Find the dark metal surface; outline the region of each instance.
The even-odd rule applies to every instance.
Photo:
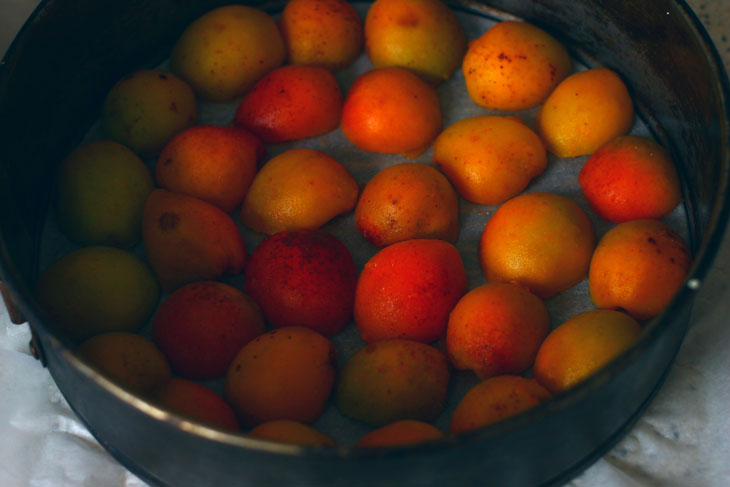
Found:
[[[53,167],[75,146],[97,115],[103,95],[117,78],[133,69],[157,64],[189,21],[222,2],[185,0],[135,1],[56,0],[44,2],[8,52],[0,76],[0,272],[26,318],[33,324],[54,378],[70,404],[103,445],[134,472],[154,484],[178,487],[209,485],[482,485],[515,486],[560,484],[575,475],[612,445],[641,412],[664,376],[685,334],[695,286],[685,286],[663,315],[650,323],[638,344],[584,384],[534,410],[491,427],[440,442],[411,447],[362,451],[351,449],[318,449],[276,444],[212,430],[169,415],[103,379],[76,359],[64,337],[57,335],[33,295],[39,245]],[[660,140],[668,146],[683,176],[695,261],[689,278],[700,285],[714,258],[728,219],[727,191],[730,166],[730,90],[719,60],[702,28],[684,3],[659,0],[641,2],[617,1],[496,0],[488,4],[538,24],[579,49],[578,54],[620,71]],[[467,7],[482,10],[477,3]]]

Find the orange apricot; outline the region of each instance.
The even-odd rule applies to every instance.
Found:
[[[247,93],[237,108],[233,122],[235,126],[246,128],[258,136],[266,143],[277,143],[321,135],[331,131],[338,127],[342,108],[342,94],[337,81],[329,70],[321,67],[300,65],[288,65],[273,70],[255,84],[252,90]]]
[[[500,204],[523,191],[531,180],[543,172],[547,166],[547,154],[539,137],[526,125],[510,117],[490,116],[478,116],[461,120],[451,125],[438,135],[433,146],[433,160],[446,175],[462,197],[474,203],[494,205]]]
[[[416,157],[426,150],[440,131],[442,125],[440,103],[435,88],[408,70],[400,67],[389,67],[371,70],[357,78],[348,91],[343,105],[341,127],[348,140],[361,150],[378,153],[404,154],[409,157]]]
[[[164,355],[150,339],[136,333],[115,331],[99,334],[82,342],[78,350],[81,357],[87,361],[107,377],[120,385],[132,391],[145,394],[150,394],[170,380],[172,376],[169,365]]]
[[[646,320],[662,312],[682,285],[692,261],[689,249],[680,235],[666,224],[658,220],[642,219],[621,223],[607,232],[600,240],[590,263],[589,280],[589,290],[592,301],[598,307],[624,310],[638,320]]]
[[[450,376],[447,358],[439,349],[423,343],[400,339],[389,339],[370,343],[350,357],[340,371],[335,392],[335,405],[344,415],[375,426],[381,426],[398,420],[409,419],[432,421],[441,413],[445,404]]]
[[[578,176],[578,181],[589,203],[599,216],[613,222],[623,222],[634,219],[651,218],[657,219],[667,215],[681,202],[681,193],[678,175],[668,152],[652,139],[633,135],[625,135],[613,139],[599,148],[585,163]]]
[[[578,314],[551,331],[539,349],[533,370],[534,377],[545,387],[553,393],[564,391],[590,376],[635,342],[641,331],[638,322],[625,313],[612,310],[594,310]]]
[[[247,252],[242,234],[230,216],[219,208],[198,198],[158,188],[149,195],[144,208],[142,223],[142,237],[147,258],[165,291],[171,291],[190,282],[202,280],[214,280],[226,274],[238,274],[243,270],[247,257]]]
[[[409,69],[433,84],[439,83],[448,79],[460,64],[467,46],[466,36],[454,12],[439,0],[376,0],[369,8],[365,22],[365,48],[368,56],[374,67],[400,66]]]
[[[634,115],[633,103],[627,88],[618,74],[608,68],[596,68],[576,73],[564,79],[552,92],[538,111],[536,119],[537,130],[546,146],[548,151],[559,157],[573,157],[591,154],[602,145],[618,136],[627,134],[633,125]]]
[[[274,420],[260,424],[249,431],[249,435],[256,437],[287,443],[302,445],[334,447],[336,444],[335,440],[331,437],[306,424],[290,420]]]
[[[154,395],[154,399],[163,407],[206,424],[229,430],[239,430],[239,425],[233,410],[218,393],[203,385],[186,379],[176,377],[165,383]]]
[[[326,336],[334,335],[345,327],[352,318],[357,273],[353,258],[346,246],[337,238],[322,230],[294,230],[277,233],[263,241],[252,253],[246,268],[244,288],[260,306],[267,321],[274,327],[293,326],[297,325],[309,327]]]
[[[286,419],[311,424],[321,415],[332,390],[335,379],[335,348],[331,341],[309,328],[296,326],[276,329],[259,336],[243,347],[233,361],[225,379],[225,397],[237,413],[243,425],[251,427],[272,420]]]
[[[527,370],[532,364],[540,344],[550,330],[550,317],[544,302],[523,288],[512,284],[495,282],[483,285],[470,291],[462,297],[450,315],[446,338],[447,353],[454,368],[473,370],[480,379],[505,374],[519,374]]]
[[[283,39],[287,47],[289,63],[293,64],[316,65],[335,71],[343,69],[353,63],[362,51],[364,39],[362,20],[351,4],[345,0],[290,0],[282,11],[279,24]]]
[[[260,140],[245,129],[207,125],[202,125],[189,128],[175,135],[160,153],[155,168],[155,178],[160,187],[199,198],[212,204],[229,213],[240,205],[253,180],[258,168],[258,164],[265,155],[265,148]]]
[[[206,380],[224,377],[231,362],[240,349],[253,338],[265,332],[264,320],[260,310],[252,298],[235,288],[224,283],[213,281],[202,281],[188,284],[169,295],[158,308],[153,320],[153,332],[154,340],[169,360],[173,370],[185,378]]]
[[[478,384],[468,391],[452,413],[449,427],[451,434],[457,434],[483,427],[497,422],[533,408],[550,398],[550,393],[534,379],[510,375],[503,375],[487,379]]]
[[[453,245],[443,240],[431,239],[414,239],[395,243],[382,249],[366,263],[357,281],[354,308],[354,318],[363,340],[368,343],[390,338],[402,338],[428,343],[444,337],[450,312],[467,289],[466,272],[459,252]]]
[[[444,433],[432,424],[417,420],[401,420],[381,427],[367,433],[360,438],[356,445],[359,447],[378,447],[407,445],[425,442],[444,438]]]
[[[453,243],[457,240],[459,229],[458,196],[445,176],[432,166],[418,163],[403,163],[388,167],[380,171],[367,183],[360,196],[355,211],[355,225],[364,238],[379,248],[400,241],[415,238],[439,238]]]
[[[357,182],[347,169],[340,163],[325,153],[311,149],[302,148],[289,150],[269,160],[258,172],[243,202],[240,213],[240,220],[252,230],[270,235],[281,231],[297,229],[318,228],[337,216],[351,211],[356,205],[359,190]]]
[[[559,41],[543,30],[529,23],[514,21],[502,21],[490,28],[479,38],[471,42],[462,64],[467,90],[472,100],[479,105],[496,110],[520,110],[534,107],[543,102],[558,84],[571,73],[572,65],[567,49]]]
[[[587,215],[570,198],[550,193],[528,193],[513,198],[502,205],[487,222],[481,236],[479,256],[481,267],[488,281],[514,282],[524,286],[539,297],[545,299],[571,287],[586,278],[595,243],[595,234]]]

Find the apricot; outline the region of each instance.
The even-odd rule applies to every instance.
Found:
[[[460,64],[467,46],[466,36],[454,12],[439,0],[376,0],[369,8],[365,22],[365,47],[367,55],[375,68],[394,66],[400,66],[411,70],[430,82],[436,84],[448,79]]]
[[[564,79],[552,92],[538,111],[536,118],[536,128],[546,146],[548,151],[559,157],[573,157],[592,154],[595,150],[615,137],[627,134],[633,125],[634,115],[633,103],[627,88],[618,74],[608,68],[595,68],[573,74]]]
[[[155,168],[155,177],[160,187],[176,192],[196,197],[214,205],[229,213],[240,205],[249,188],[258,169],[258,164],[265,156],[265,149],[260,139],[244,129],[206,125],[199,125],[180,132],[164,147],[159,156]]]
[[[415,444],[444,438],[444,434],[436,427],[432,424],[416,420],[401,420],[378,428],[362,436],[355,446],[361,447],[375,447],[398,446]]]
[[[459,252],[451,243],[436,239],[415,239],[395,243],[382,249],[366,263],[357,281],[354,308],[354,319],[364,341],[369,343],[390,338],[400,338],[429,343],[444,337],[450,313],[458,301],[467,292],[467,281],[465,269]]]
[[[443,409],[447,393],[450,374],[447,358],[441,351],[427,344],[401,339],[390,339],[368,344],[350,357],[341,369],[335,393],[335,402],[338,409],[345,415],[374,426],[382,426],[399,420],[408,419],[431,421],[435,419]]]
[[[480,37],[470,43],[462,64],[462,69],[465,79],[467,92],[475,103],[490,109],[514,111],[535,107],[542,103],[559,83],[571,73],[572,65],[568,51],[560,42],[543,30],[529,23],[514,21],[502,21],[490,28]]]
[[[479,257],[482,270],[488,281],[513,282],[525,287],[540,298],[546,299],[575,285],[586,277],[595,245],[595,234],[589,219],[580,207],[567,197],[550,193],[527,193],[508,200],[490,218],[484,228],[479,245]]]
[[[337,81],[329,70],[318,66],[288,65],[273,70],[255,84],[252,90],[246,94],[236,110],[233,122],[235,126],[246,128],[258,136],[266,143],[278,143],[326,134],[339,126],[342,107],[342,94]]]
[[[136,331],[142,327],[155,310],[160,294],[160,287],[151,270],[142,260],[128,251],[108,246],[89,246],[72,251],[49,264],[41,273],[36,284],[38,298],[55,324],[74,340],[85,339],[101,333],[113,331]]]
[[[458,196],[445,176],[432,166],[418,163],[403,163],[388,167],[380,171],[367,183],[360,196],[355,211],[355,226],[363,237],[377,247],[383,247],[396,242],[416,238],[427,238],[442,239],[455,244],[458,237],[459,229]]]
[[[235,288],[226,284],[214,281],[202,281],[188,284],[178,289],[167,297],[158,308],[153,321],[153,332],[154,340],[168,359],[174,371],[187,379],[206,380],[224,377],[234,357],[243,346],[255,337],[265,332],[264,319],[260,310],[252,298]]]
[[[139,157],[129,148],[111,140],[99,140],[80,145],[65,158],[57,170],[55,202],[60,228],[71,240],[80,245],[108,245],[131,249],[140,240],[142,212],[146,199],[155,187],[149,170]]]
[[[214,280],[226,274],[239,274],[243,269],[247,256],[244,240],[238,228],[230,216],[217,207],[197,198],[161,189],[152,192],[146,202],[143,214],[142,236],[147,259],[161,283],[164,290],[171,291],[190,282],[202,280]]]
[[[401,67],[388,67],[369,71],[358,77],[347,92],[342,111],[341,128],[348,140],[363,151],[379,153],[403,154],[411,158],[417,157],[428,148],[441,129],[442,124],[440,103],[435,88],[424,81],[415,74]]]
[[[495,282],[483,285],[470,291],[461,298],[450,315],[447,329],[446,342],[447,353],[451,363],[457,369],[473,370],[480,379],[506,374],[519,374],[525,371],[532,365],[540,345],[551,329],[549,313],[544,303],[537,297],[521,287],[512,284]]]
[[[190,83],[199,97],[205,100],[217,102],[227,102],[238,98],[250,89],[256,81],[275,68],[283,64],[286,57],[286,48],[274,18],[262,10],[252,7],[240,5],[227,5],[209,11],[191,23],[184,31],[174,45],[170,58],[171,70]]]
[[[256,437],[293,444],[326,447],[332,447],[336,446],[335,440],[331,437],[306,424],[290,420],[274,420],[260,424],[249,431],[249,435]]]
[[[451,125],[438,135],[433,145],[433,160],[449,179],[461,196],[474,203],[480,204],[497,205],[522,192],[533,178],[541,174],[547,168],[547,154],[539,137],[525,124],[508,117],[492,116],[478,116],[461,120]]]
[[[336,238],[321,229],[284,231],[273,235],[260,243],[251,255],[245,274],[244,288],[260,306],[266,320],[274,327],[280,327],[300,325],[311,328],[326,336],[331,336],[343,329],[352,318],[357,272],[352,256],[346,246]]]
[[[172,378],[154,393],[154,399],[163,407],[177,413],[206,424],[228,430],[239,430],[238,422],[232,409],[219,394],[204,385],[182,378]]]
[[[306,327],[284,327],[260,335],[242,348],[232,363],[225,380],[225,396],[245,426],[253,426],[272,420],[286,419],[311,424],[320,416],[332,391],[335,379],[335,347],[327,338]]]
[[[590,264],[589,279],[589,290],[592,301],[599,308],[622,309],[638,320],[646,320],[660,314],[670,302],[681,286],[692,262],[692,258],[688,247],[680,235],[666,224],[658,220],[642,219],[621,223],[610,230],[600,239]]]
[[[314,65],[323,67],[332,71],[341,70],[353,63],[362,51],[364,39],[362,20],[351,4],[345,0],[289,0],[281,14],[279,25],[288,53],[288,59],[291,64]]]
[[[151,340],[135,333],[125,332],[108,332],[89,338],[80,345],[78,351],[81,357],[107,377],[125,388],[138,393],[149,394],[163,385],[172,378],[170,368],[164,356]]]
[[[550,393],[534,379],[510,375],[503,375],[487,379],[478,384],[468,391],[452,413],[449,427],[451,434],[457,434],[487,426],[533,408],[550,398]]]
[[[260,170],[249,189],[241,208],[240,219],[247,227],[255,231],[269,235],[285,230],[318,228],[337,216],[352,211],[356,204],[359,190],[357,182],[347,169],[333,158],[317,150],[301,148],[289,150],[269,160]]]
[[[648,218],[658,219],[668,215],[681,202],[681,190],[678,176],[670,156],[666,150],[653,140],[642,136],[628,135],[615,138],[600,147],[585,163],[578,176],[579,183],[588,202],[600,217],[613,222],[624,222],[629,220]]]
[[[194,124],[198,114],[198,107],[194,92],[188,83],[171,73],[160,70],[141,70],[121,78],[110,90],[103,103],[101,118],[102,128],[107,137],[128,147],[143,157],[155,156],[176,133]]]
[[[625,313],[612,310],[593,310],[576,315],[553,330],[544,341],[538,353],[533,370],[534,377],[545,387],[555,394],[566,390],[589,377],[634,343],[641,331],[638,322]]]

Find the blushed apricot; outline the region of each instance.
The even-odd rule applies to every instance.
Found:
[[[526,125],[509,117],[491,116],[479,116],[461,120],[451,125],[439,134],[433,145],[433,160],[446,175],[462,197],[474,203],[494,205],[500,204],[523,191],[531,180],[543,172],[547,166],[547,156],[544,146],[538,136]]]
[[[447,352],[451,363],[457,369],[473,370],[480,379],[505,374],[519,374],[527,370],[532,364],[540,344],[550,330],[550,317],[544,303],[538,298],[521,287],[512,284],[495,282],[483,285],[472,290],[463,296],[450,314],[446,338]]]
[[[341,330],[349,323],[352,316],[357,272],[352,256],[346,246],[337,238],[322,230],[294,230],[277,233],[260,243],[251,256],[246,269],[244,287],[260,306],[267,321],[274,327],[302,325],[315,330],[327,336],[333,335]]]
[[[550,393],[534,379],[526,378],[520,376],[504,375],[487,379],[469,390],[452,413],[449,429],[452,434],[457,434],[483,427],[494,423],[528,410],[537,406],[542,402],[550,398]]]
[[[321,67],[298,65],[288,65],[273,70],[256,83],[251,91],[246,94],[236,110],[233,122],[235,126],[246,128],[258,136],[266,143],[277,143],[321,135],[330,132],[339,126],[342,107],[342,94],[337,81],[329,70]]]
[[[369,71],[357,78],[348,91],[343,105],[341,127],[348,140],[361,150],[378,153],[403,154],[409,157],[416,157],[427,149],[440,130],[442,125],[440,103],[435,88],[408,70],[398,67],[388,67]]]
[[[570,74],[573,65],[567,50],[560,42],[543,30],[529,23],[513,21],[502,21],[490,28],[480,37],[470,43],[462,64],[467,90],[472,100],[479,105],[496,110],[520,110],[535,107],[544,101],[561,80]]]
[[[662,312],[682,285],[692,261],[689,249],[681,236],[666,224],[658,220],[642,219],[621,223],[607,232],[600,240],[590,263],[589,280],[589,290],[592,301],[598,307],[624,310],[638,320],[646,320]]]
[[[262,10],[253,7],[240,5],[226,5],[209,11],[194,21],[187,27],[174,45],[170,58],[171,70],[190,83],[199,97],[205,100],[219,102],[232,101],[249,90],[257,80],[273,69],[283,64],[286,57],[286,48],[276,23],[272,16]]]
[[[602,145],[618,136],[627,134],[633,125],[634,109],[632,100],[625,84],[615,71],[605,68],[595,68],[574,74],[564,79],[552,92],[538,111],[536,119],[536,128],[546,146],[548,151],[559,157],[573,157],[591,154]]]
[[[524,286],[539,297],[545,299],[571,287],[586,278],[595,243],[595,234],[587,215],[571,200],[563,196],[550,193],[527,193],[508,200],[492,215],[485,226],[480,241],[479,257],[482,269],[488,281],[514,282]]]
[[[321,432],[306,424],[290,420],[274,420],[260,424],[249,431],[249,435],[260,438],[301,445],[322,446],[332,447],[336,445],[335,439]]]
[[[142,228],[142,237],[147,258],[165,291],[171,291],[190,282],[204,280],[214,280],[226,274],[238,274],[243,270],[247,257],[247,252],[242,234],[230,216],[219,208],[198,198],[161,189],[152,192],[147,199],[143,213]]]
[[[444,337],[450,312],[467,289],[466,272],[459,252],[453,245],[443,240],[429,239],[414,239],[395,243],[382,249],[366,263],[357,281],[354,309],[354,318],[363,340],[368,343],[390,338],[402,338],[428,343]]]
[[[408,445],[444,438],[444,434],[432,424],[417,420],[401,420],[378,428],[362,436],[355,446],[361,447],[378,447]]]
[[[173,369],[180,375],[188,379],[205,380],[220,378],[225,375],[234,357],[243,346],[255,337],[265,332],[264,320],[260,310],[253,299],[231,286],[217,281],[200,281],[183,286],[168,296],[157,309],[153,321],[153,335],[155,341],[168,359]]]
[[[170,368],[165,357],[152,341],[136,333],[122,332],[107,332],[88,339],[79,346],[79,355],[109,378],[124,387],[132,391],[146,394],[151,393],[170,380],[172,376]]]
[[[369,344],[352,355],[342,368],[338,380],[335,395],[336,406],[345,415],[375,426],[381,426],[401,419],[413,419],[425,421],[434,420],[443,409],[445,403],[450,375],[447,358],[443,353],[434,347],[423,343],[399,339],[389,339]]]
[[[415,238],[438,238],[454,243],[457,239],[459,231],[458,196],[447,179],[436,169],[429,165],[417,163],[402,163],[382,169],[367,183],[360,196],[355,211],[355,225],[364,238],[379,248],[400,241]]]
[[[454,12],[439,0],[376,0],[369,8],[365,22],[365,47],[368,57],[375,68],[394,66],[400,66],[411,70],[430,82],[436,84],[448,79],[460,64],[466,49],[467,41],[463,30]]]
[[[280,18],[279,26],[288,51],[288,59],[291,64],[301,64],[321,66],[332,71],[341,70],[354,62],[362,51],[364,39],[362,20],[351,4],[345,0],[290,0],[285,6]]]
[[[257,165],[264,156],[265,150],[262,142],[255,136],[244,129],[206,125],[199,125],[187,129],[177,134],[162,150],[155,166],[155,177],[159,186],[168,190],[193,196],[208,202],[229,213],[239,206],[248,190],[258,169]]]
[[[618,136],[600,147],[585,163],[578,176],[578,181],[589,203],[599,216],[613,222],[622,222],[635,219],[650,218],[660,218],[669,214],[681,201],[681,191],[677,172],[667,151],[652,139],[634,135]]]
[[[625,313],[612,310],[593,310],[576,315],[553,330],[544,341],[538,352],[533,371],[534,377],[545,387],[554,393],[561,392],[584,380],[605,365],[636,341],[641,331],[638,322]]]
[[[318,228],[336,216],[349,212],[355,207],[359,190],[357,182],[345,167],[333,158],[319,151],[301,148],[289,150],[269,160],[260,170],[253,182],[243,202],[240,214],[241,221],[252,230],[270,235],[285,230]]]
[[[182,378],[173,378],[168,381],[155,393],[154,398],[162,407],[204,423],[228,430],[239,430],[238,422],[232,409],[223,398],[211,389],[201,384]]]
[[[311,424],[320,416],[330,395],[335,379],[335,349],[332,342],[311,329],[303,327],[286,327],[270,331],[257,337],[242,348],[232,363],[225,380],[225,397],[237,413],[244,426],[254,426],[271,420],[286,419]]]

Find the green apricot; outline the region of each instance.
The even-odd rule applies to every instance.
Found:
[[[197,118],[197,101],[190,85],[175,75],[161,70],[140,70],[121,79],[111,88],[104,102],[102,113],[102,128],[108,137],[125,145],[143,157],[156,155],[175,134],[194,124]]]
[[[61,230],[73,241],[81,245],[107,245],[131,249],[140,239],[142,212],[147,198],[154,188],[154,182],[150,171],[136,154],[121,144],[108,140],[90,142],[77,147],[62,163],[57,171],[56,192],[56,209]]]
[[[37,294],[49,315],[60,328],[74,339],[79,340],[110,331],[135,331],[142,327],[152,314],[160,296],[159,284],[145,263],[129,251],[107,246],[92,246],[76,250],[51,263],[40,275],[37,284]]]
[[[381,426],[405,419],[432,421],[440,414],[444,407],[450,375],[448,361],[444,353],[427,344],[403,339],[390,339],[371,343],[358,351],[346,362],[340,373],[335,394],[335,405],[345,415],[374,426]]]

